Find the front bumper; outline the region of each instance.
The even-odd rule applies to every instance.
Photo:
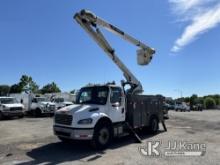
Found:
[[[42,112],[41,110],[42,114],[54,114],[55,110],[42,110]]]
[[[22,111],[2,111],[3,116],[7,117],[11,117],[24,115],[24,112]]]
[[[76,140],[91,140],[93,138],[93,134],[94,130],[93,128],[73,128],[62,126],[55,125],[53,126],[54,134],[57,136],[66,138]]]

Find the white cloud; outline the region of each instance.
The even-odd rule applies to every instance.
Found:
[[[199,5],[204,3],[204,0],[169,0],[169,2],[173,5],[174,9],[174,11],[179,11],[177,12],[183,13],[196,6],[200,6]]]
[[[174,7],[174,11],[179,15],[184,18],[185,21],[189,21],[190,23],[189,25],[185,27],[183,34],[176,40],[174,45],[171,50],[171,51],[175,53],[179,51],[185,46],[190,43],[194,40],[200,35],[209,30],[217,26],[220,22],[220,3],[212,3],[217,1],[216,0],[169,0],[169,1],[172,5]]]

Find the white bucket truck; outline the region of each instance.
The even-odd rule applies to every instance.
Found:
[[[50,101],[45,97],[42,96],[38,97],[31,97],[30,95],[29,103],[29,107],[26,112],[27,114],[32,115],[36,117],[39,117],[44,115],[48,115],[53,116],[56,109],[56,107],[55,103],[54,103]]]
[[[107,147],[113,137],[119,137],[127,135],[131,133],[139,140],[140,140],[135,132],[136,129],[148,128],[149,131],[154,133],[158,131],[160,121],[163,125],[165,127],[163,120],[163,113],[162,109],[163,105],[163,96],[156,96],[142,95],[142,85],[121,61],[117,56],[98,27],[99,26],[103,27],[135,45],[141,48],[137,51],[138,57],[138,63],[141,65],[147,65],[151,60],[155,51],[141,42],[135,39],[119,29],[96,16],[92,13],[83,9],[73,17],[80,25],[96,42],[119,68],[123,73],[127,81],[122,81],[121,86],[113,84],[95,85],[88,86],[81,88],[77,96],[76,104],[62,108],[55,113],[53,130],[54,128],[54,134],[63,141],[69,141],[70,139],[85,140],[91,140],[92,144],[97,148],[103,149],[103,148]],[[125,90],[125,86],[130,85],[129,90]]]

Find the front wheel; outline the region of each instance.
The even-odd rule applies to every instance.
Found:
[[[38,108],[33,111],[33,116],[36,117],[41,117],[42,115],[41,109],[38,109]]]
[[[95,128],[94,130],[94,134],[92,142],[93,147],[97,149],[105,149],[109,144],[112,138],[112,134],[111,127],[108,123],[99,123]]]
[[[0,120],[4,119],[4,117],[1,111],[0,113]]]
[[[23,118],[24,116],[24,114],[22,114],[17,117],[19,118]]]

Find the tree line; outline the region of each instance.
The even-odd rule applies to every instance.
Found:
[[[189,103],[191,107],[194,105],[199,104],[203,105],[204,108],[208,109],[212,109],[219,105],[220,105],[220,96],[219,94],[209,95],[201,97],[200,97],[196,94],[194,94],[190,97],[185,97],[183,98],[185,102]]]
[[[0,96],[5,96],[11,93],[31,92],[34,93],[38,94],[53,93],[57,93],[62,91],[60,89],[55,82],[52,82],[45,85],[41,88],[37,84],[32,78],[31,76],[26,75],[22,75],[19,82],[14,84],[10,86],[8,85],[0,85]]]

